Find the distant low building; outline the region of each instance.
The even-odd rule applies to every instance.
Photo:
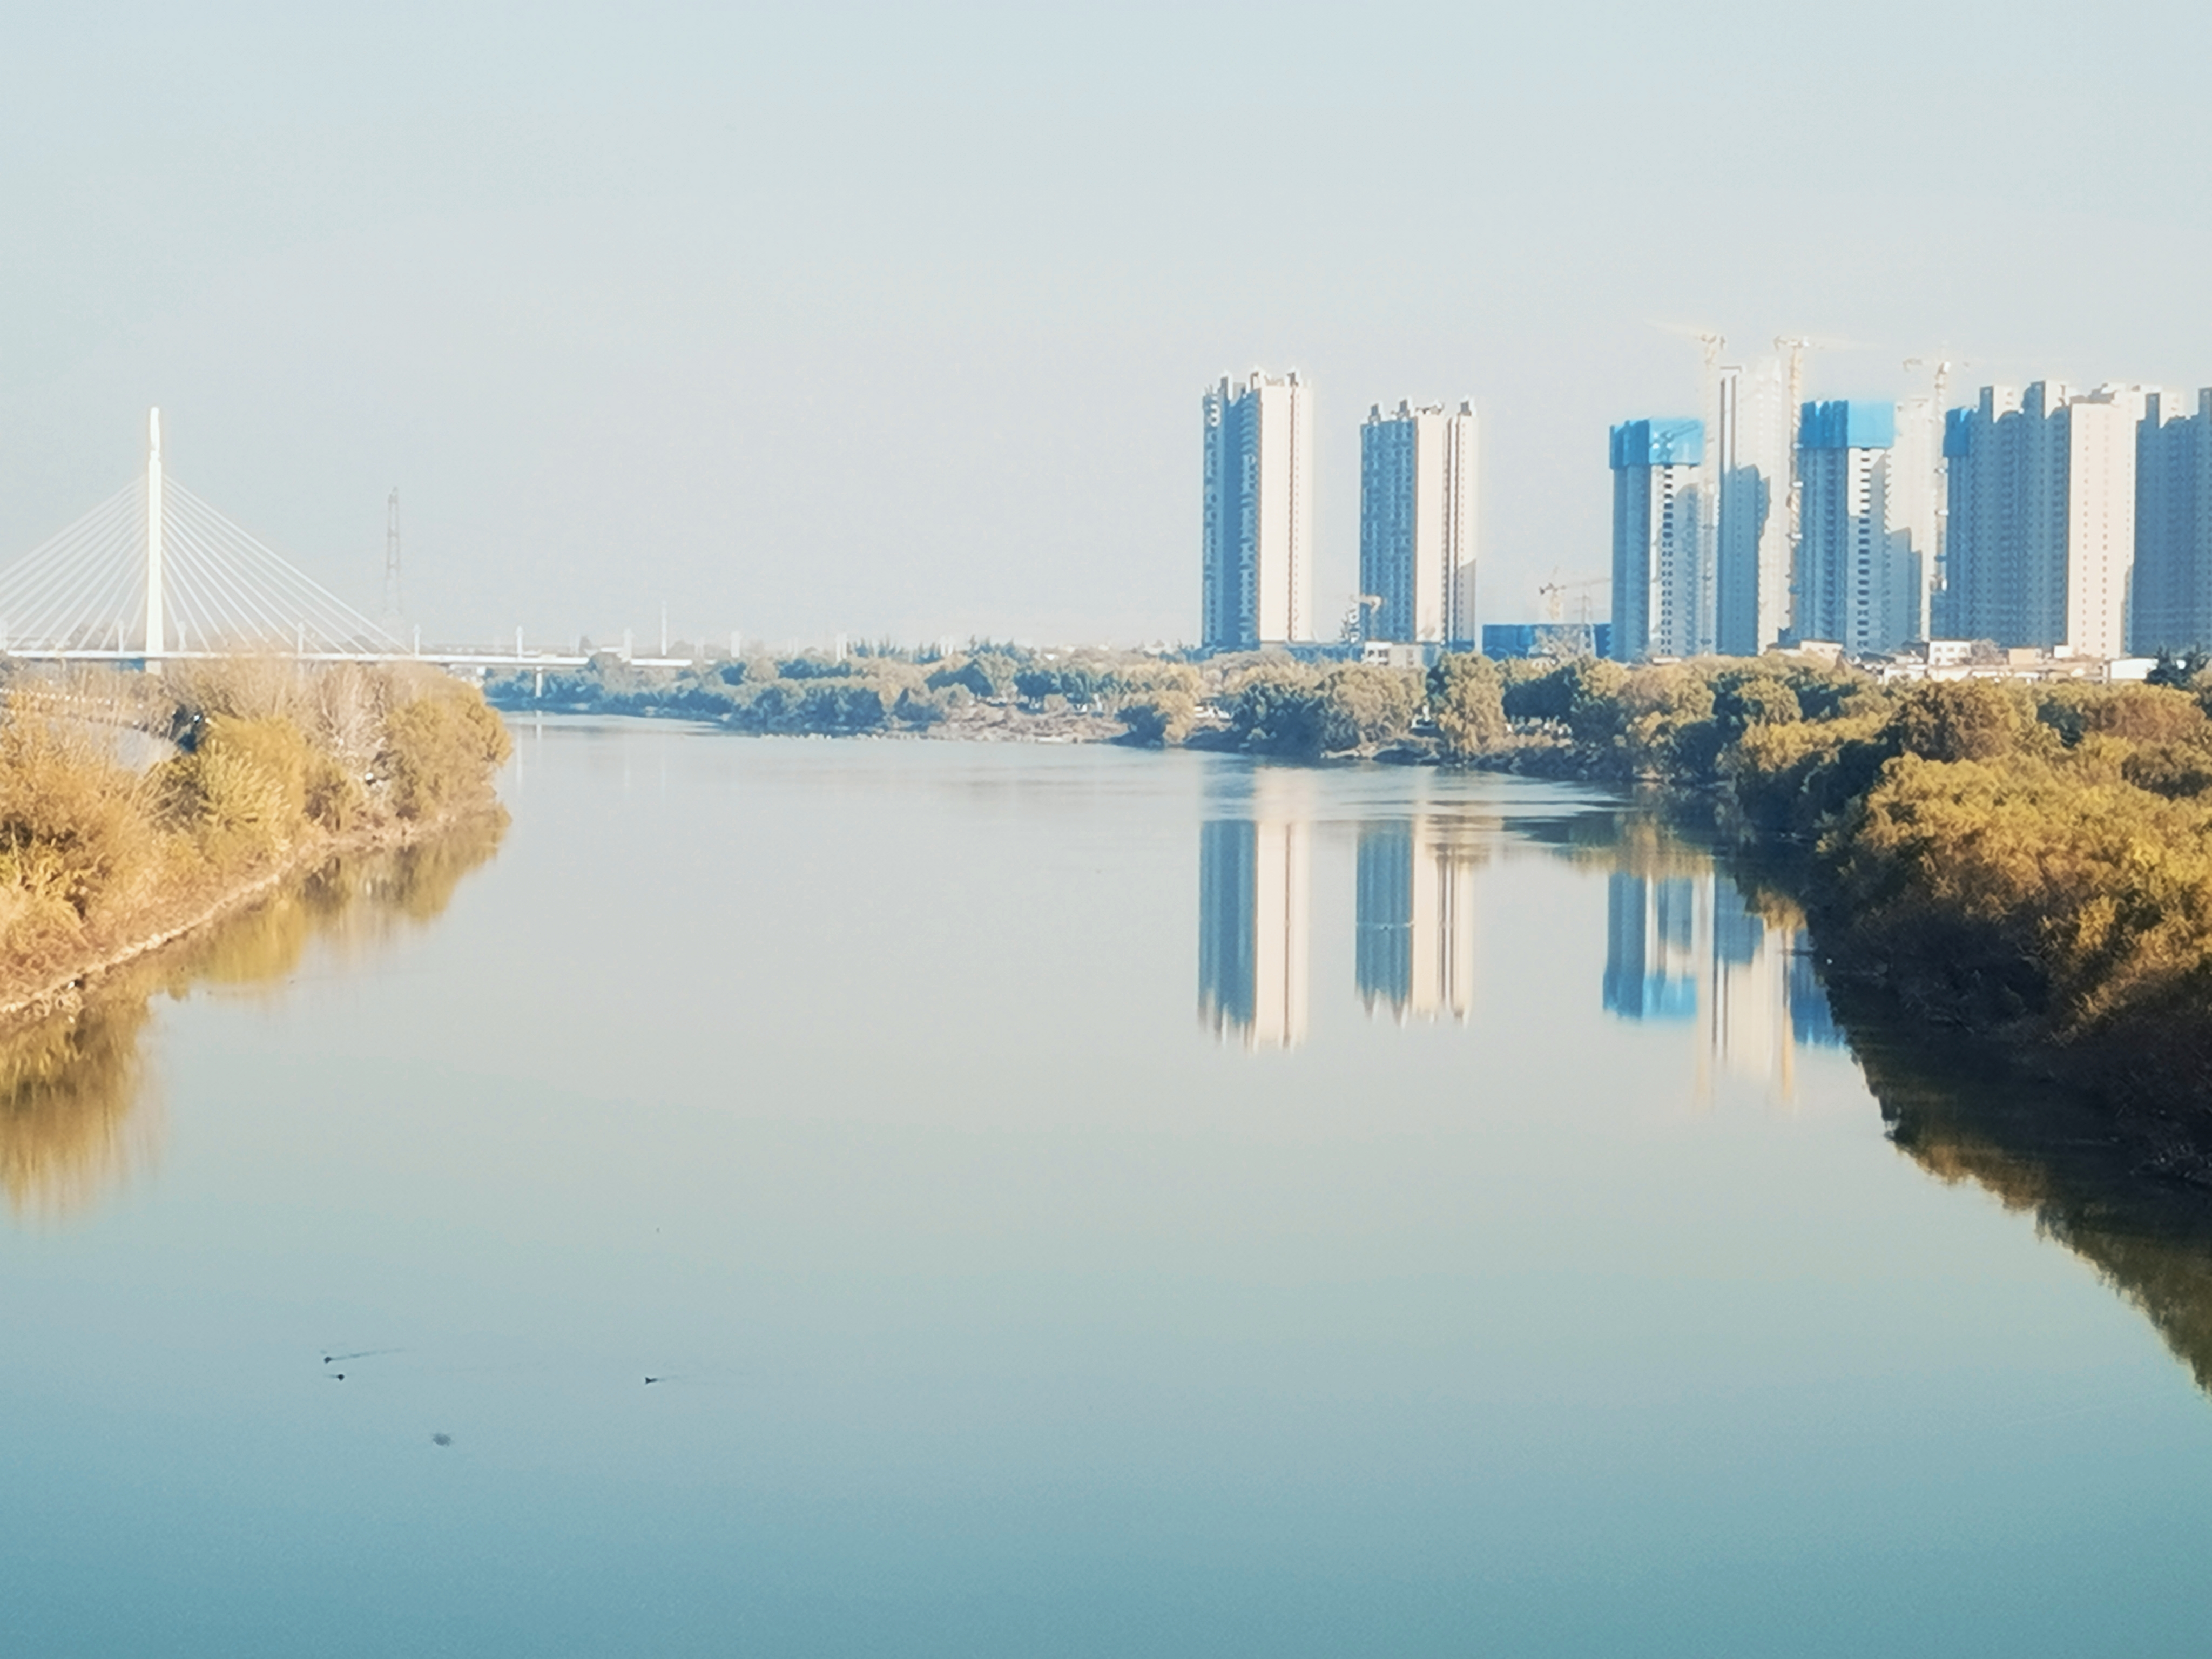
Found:
[[[1610,623],[1486,623],[1481,627],[1480,654],[1496,659],[1532,658],[1569,659],[1583,656],[1611,657],[1613,629]]]
[[[1364,665],[1396,669],[1419,669],[1429,665],[1441,652],[1441,646],[1378,640],[1364,641],[1360,649],[1359,660]]]

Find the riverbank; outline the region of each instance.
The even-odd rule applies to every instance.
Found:
[[[1718,814],[1726,836],[1784,873],[1810,917],[1829,971],[1922,1021],[1971,1033],[2005,1064],[2187,1118],[2195,1140],[2212,1144],[2212,687],[1962,683],[1888,687],[1834,664],[1784,654],[1629,667],[1608,662],[1502,663],[1449,653],[1427,671],[1255,654],[1186,661],[1126,653],[1026,653],[1005,647],[921,661],[890,656],[734,662],[660,678],[603,659],[572,683],[510,681],[491,695],[506,708],[558,705],[595,713],[677,713],[744,731],[985,737],[997,740],[1103,741],[1224,749],[1307,764],[1352,759],[1465,765],[1623,787],[1650,785]]]
[[[296,970],[313,945],[350,954],[376,950],[396,932],[427,925],[442,912],[462,878],[493,857],[507,829],[505,815],[495,810],[426,825],[402,842],[331,848],[322,860],[240,896],[240,903],[159,946],[101,965],[43,1012],[23,1011],[0,1023],[0,1194],[13,1213],[55,1217],[79,1209],[157,1156],[161,1131],[158,1097],[142,1086],[141,1039],[153,998],[184,996],[197,986],[253,987],[276,982]]]
[[[472,817],[498,814],[491,779],[509,752],[506,728],[472,686],[412,666],[245,661],[175,667],[163,678],[106,673],[10,680],[0,738],[0,1022],[19,1023],[69,1006],[87,978],[111,972],[239,912],[336,855],[406,846]],[[130,764],[125,754],[151,749],[146,764]]]
[[[1788,887],[1806,909],[1828,979],[1926,1024],[1971,1036],[1984,1066],[2068,1081],[2125,1109],[2160,1114],[2197,1148],[2212,1146],[2212,689],[2174,686],[1928,683],[1893,689],[1814,665],[1765,659],[1639,667],[1584,661],[1504,683],[1498,701],[1509,739],[1477,762],[1515,759],[1516,745],[1602,781],[1649,781],[1717,814],[1723,832]]]

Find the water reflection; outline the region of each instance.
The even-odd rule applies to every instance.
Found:
[[[1789,1095],[1795,1048],[1843,1045],[1809,952],[1802,915],[1784,899],[1748,890],[1717,865],[1710,850],[1682,839],[1650,814],[1578,811],[1557,823],[1516,821],[1510,833],[1497,815],[1421,797],[1353,819],[1353,988],[1370,1014],[1387,1012],[1399,1022],[1471,1022],[1479,963],[1479,884],[1494,857],[1548,853],[1605,871],[1607,951],[1600,994],[1604,1011],[1630,1021],[1682,1024],[1698,1032],[1709,1072],[1759,1080]],[[1229,770],[1212,780],[1200,832],[1199,1008],[1204,1024],[1252,1049],[1295,1048],[1310,1028],[1313,837],[1323,830],[1311,776],[1294,770]]]
[[[161,1141],[159,1104],[145,1075],[141,1044],[154,996],[181,999],[197,986],[263,994],[296,970],[312,942],[345,957],[357,957],[400,930],[429,921],[444,910],[461,878],[493,855],[506,829],[502,816],[476,820],[429,842],[392,851],[341,855],[253,908],[219,927],[107,975],[80,1007],[0,1033],[0,1186],[17,1218],[59,1218],[82,1210],[152,1161]]]
[[[1798,1048],[1844,1046],[1814,963],[1802,916],[1785,902],[1765,895],[1756,902],[1735,878],[1710,865],[1698,874],[1654,877],[1623,868],[1607,876],[1607,951],[1601,986],[1606,1012],[1625,1018],[1696,1024],[1710,1060],[1719,1073],[1769,1084],[1786,1097],[1794,1086],[1794,1053]]]
[[[1483,844],[1463,818],[1419,816],[1362,824],[1358,839],[1355,973],[1358,993],[1370,1012],[1386,1004],[1401,1023],[1412,1018],[1435,1020],[1448,1012],[1458,1024],[1467,1023],[1473,1006],[1475,955],[1473,875],[1484,857]]]
[[[1880,1006],[1854,1006],[1840,1018],[1819,973],[1802,913],[1788,896],[1735,870],[1649,812],[1581,811],[1554,821],[1523,816],[1510,824],[1419,798],[1387,811],[1321,822],[1315,795],[1298,774],[1259,770],[1217,780],[1200,830],[1200,1008],[1208,1025],[1255,1049],[1293,1048],[1308,1036],[1314,836],[1344,826],[1352,838],[1353,987],[1365,1009],[1409,1020],[1469,1022],[1474,1006],[1482,883],[1510,883],[1518,858],[1560,856],[1604,877],[1606,948],[1598,1000],[1618,1020],[1682,1029],[1697,1043],[1698,1098],[1723,1077],[1765,1087],[1771,1098],[1792,1099],[1802,1050],[1848,1051],[1858,1063],[1898,1147],[1941,1181],[1976,1183],[2087,1261],[2145,1316],[2208,1393],[2212,1387],[2212,1161],[2174,1125],[2129,1120],[2062,1089],[2027,1084],[1996,1058],[1900,1020]]]
[[[1691,1019],[1696,1012],[1694,963],[1698,931],[1698,894],[1693,883],[1681,877],[1654,880],[1621,870],[1608,875],[1607,955],[1602,999],[1606,1011],[1634,1019]]]
[[[1200,1014],[1217,1035],[1240,1036],[1249,1048],[1296,1047],[1305,1037],[1308,1022],[1310,963],[1310,806],[1304,775],[1290,769],[1230,774],[1212,798],[1212,811],[1200,827]]]
[[[2166,1120],[2135,1115],[2055,1085],[2038,1085],[1972,1044],[1908,1026],[1885,1007],[1866,1005],[1848,1011],[1850,1046],[1878,1102],[1893,1143],[1933,1176],[1948,1183],[1973,1182],[2011,1210],[2032,1214],[2039,1232],[2071,1249],[2144,1315],[2203,1390],[2212,1391],[2212,1169],[2198,1141]]]

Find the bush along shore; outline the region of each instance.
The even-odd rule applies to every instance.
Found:
[[[215,920],[342,850],[404,843],[460,819],[499,811],[491,781],[510,750],[507,730],[475,688],[427,668],[249,659],[170,665],[163,677],[101,672],[51,678],[11,675],[0,728],[0,1018],[30,1016],[70,1004],[82,981]]]

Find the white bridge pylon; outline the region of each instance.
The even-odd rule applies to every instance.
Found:
[[[161,659],[264,651],[321,658],[392,658],[410,654],[386,629],[309,578],[163,471],[158,409],[151,412],[147,472],[0,573],[0,653],[21,657]]]

